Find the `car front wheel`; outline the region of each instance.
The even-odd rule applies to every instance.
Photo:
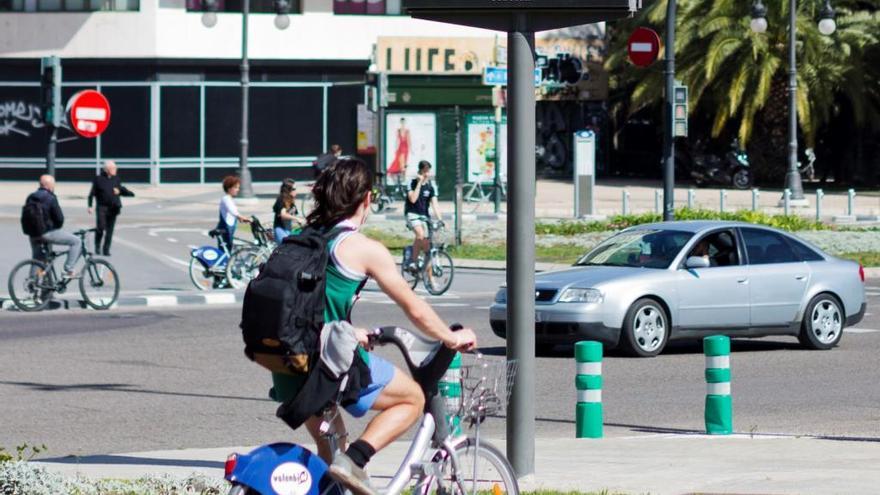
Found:
[[[809,349],[824,350],[830,349],[838,344],[841,338],[845,324],[845,316],[840,303],[837,298],[830,294],[825,293],[815,296],[809,303],[805,312],[799,337],[801,344]]]
[[[653,299],[645,298],[638,300],[630,307],[624,320],[621,339],[624,348],[629,354],[639,357],[652,357],[661,353],[668,341],[670,329],[668,316],[660,303]]]

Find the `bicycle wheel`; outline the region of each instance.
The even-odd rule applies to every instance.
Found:
[[[414,271],[409,269],[406,262],[401,262],[401,273],[404,279],[413,290],[417,286],[420,279],[420,274],[417,269]]]
[[[309,213],[313,210],[314,206],[314,197],[309,193],[302,196],[300,203],[299,213],[304,216],[308,216]]]
[[[471,188],[464,198],[464,203],[463,207],[466,213],[477,213],[483,205],[487,203],[487,198],[479,183],[473,183]]]
[[[107,261],[103,259],[90,259],[86,264],[80,275],[79,286],[81,294],[87,305],[97,310],[109,309],[117,300],[120,288],[118,275],[114,267]]]
[[[10,273],[8,281],[8,289],[11,299],[18,309],[22,311],[38,311],[44,309],[51,301],[55,285],[51,270],[48,269],[45,263],[35,260],[27,260],[21,262],[14,267]]]
[[[516,476],[506,458],[497,448],[485,441],[481,441],[477,449],[475,439],[470,437],[461,440],[455,448],[458,459],[458,469],[454,470],[449,454],[444,451],[438,452],[432,461],[441,463],[441,478],[427,478],[419,491],[420,495],[469,495],[473,494],[510,495],[519,495],[519,488]]]
[[[215,275],[211,270],[207,268],[195,257],[191,257],[189,268],[189,273],[190,279],[194,285],[198,290],[207,291],[212,290],[215,286]]]
[[[454,275],[454,265],[449,254],[444,251],[436,251],[430,260],[430,264],[425,267],[424,281],[424,285],[427,291],[433,295],[441,295],[447,291],[451,285]]]
[[[267,252],[261,248],[244,248],[233,252],[226,266],[226,276],[228,284],[234,289],[245,287],[250,281],[258,275],[260,267],[268,258]]]

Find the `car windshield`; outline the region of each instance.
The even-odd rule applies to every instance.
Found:
[[[668,267],[682,248],[694,234],[689,232],[666,230],[635,230],[620,233],[606,240],[584,256],[575,264],[579,266],[618,266],[663,269]]]

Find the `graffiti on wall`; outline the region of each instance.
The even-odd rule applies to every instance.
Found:
[[[0,137],[4,137],[16,134],[26,137],[30,137],[33,130],[43,128],[42,111],[39,105],[31,104],[21,100],[9,100],[0,102]]]

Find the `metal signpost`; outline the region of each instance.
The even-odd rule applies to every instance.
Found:
[[[641,5],[641,0],[533,0],[528,2],[487,0],[403,0],[404,10],[412,17],[507,32],[509,84],[508,97],[508,161],[507,272],[508,301],[507,308],[507,357],[518,361],[518,371],[514,382],[507,415],[507,455],[518,477],[534,473],[535,455],[534,441],[535,423],[535,376],[536,372],[534,312],[535,294],[534,270],[535,252],[534,224],[535,210],[535,87],[534,32],[591,23],[632,15]]]

